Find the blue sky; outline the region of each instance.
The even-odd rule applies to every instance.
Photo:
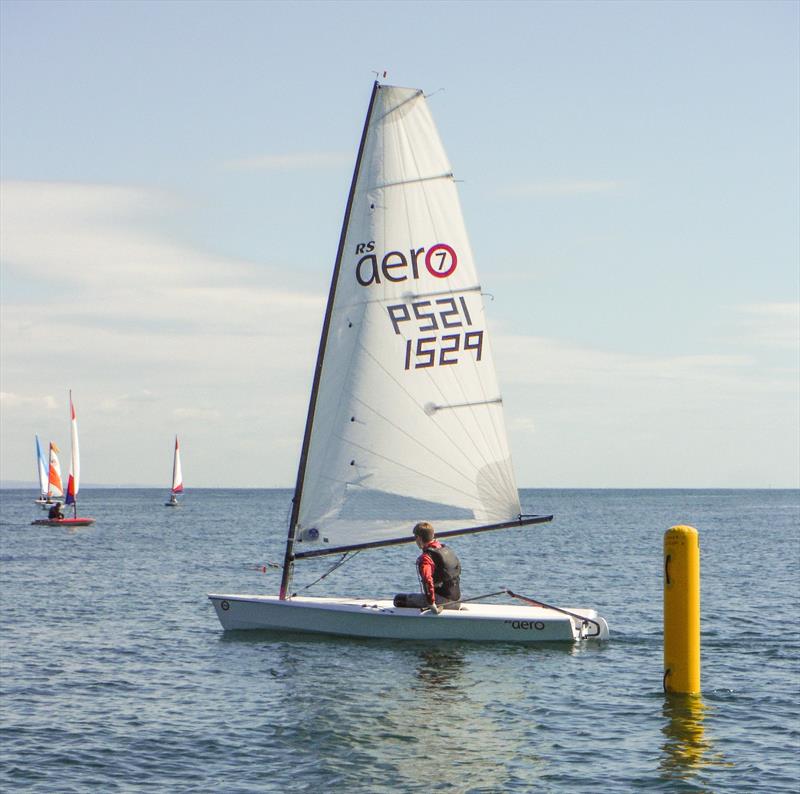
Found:
[[[33,433],[68,446],[67,389],[72,387],[80,421],[83,482],[169,485],[172,435],[181,434],[186,486],[285,486],[293,484],[324,300],[373,71],[388,70],[387,82],[424,88],[455,171],[489,312],[519,486],[675,487],[797,487],[800,482],[798,341],[800,174],[798,155],[800,5],[794,2],[502,3],[4,2],[0,6],[0,137],[2,297],[2,477],[5,481],[33,479]]]

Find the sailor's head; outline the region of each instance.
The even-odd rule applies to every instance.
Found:
[[[413,529],[413,535],[418,546],[422,547],[433,540],[435,532],[433,526],[427,522],[418,522]]]
[[[59,509],[62,505],[63,504],[59,501],[56,502],[56,507],[59,507]]]

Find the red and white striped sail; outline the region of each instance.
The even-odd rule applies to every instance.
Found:
[[[178,438],[176,435],[175,442],[171,494],[177,494],[182,493],[184,489],[183,484],[179,444]]]
[[[48,498],[53,497],[63,497],[63,486],[61,478],[60,465],[57,455],[60,451],[52,441],[49,447],[49,473],[47,494]]]
[[[71,458],[66,497],[66,504],[75,504],[77,495],[79,490],[80,472],[80,461],[78,435],[76,415],[70,391],[71,440]]]

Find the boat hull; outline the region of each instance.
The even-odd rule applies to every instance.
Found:
[[[494,604],[465,604],[458,610],[444,610],[440,614],[396,607],[388,600],[332,598],[297,598],[281,601],[278,597],[240,594],[208,594],[225,631],[242,630],[273,630],[356,637],[411,640],[454,640],[525,643],[546,642],[572,642],[583,639],[608,639],[607,622],[591,609],[569,609],[575,614],[588,618],[586,622],[557,611],[540,607]]]
[[[88,526],[95,523],[95,518],[79,517],[77,518],[53,519],[39,519],[31,522],[31,525],[56,527],[63,526],[71,527],[84,526]]]

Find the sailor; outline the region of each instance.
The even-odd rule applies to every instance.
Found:
[[[453,550],[434,539],[435,531],[429,522],[421,522],[415,525],[413,532],[416,544],[422,552],[416,562],[422,593],[399,594],[394,597],[394,606],[401,607],[428,609],[437,614],[444,609],[458,609],[460,605],[460,580],[461,566],[458,558]]]
[[[61,509],[61,502],[57,502],[48,510],[48,518],[51,520],[60,520],[64,518],[64,515]]]

